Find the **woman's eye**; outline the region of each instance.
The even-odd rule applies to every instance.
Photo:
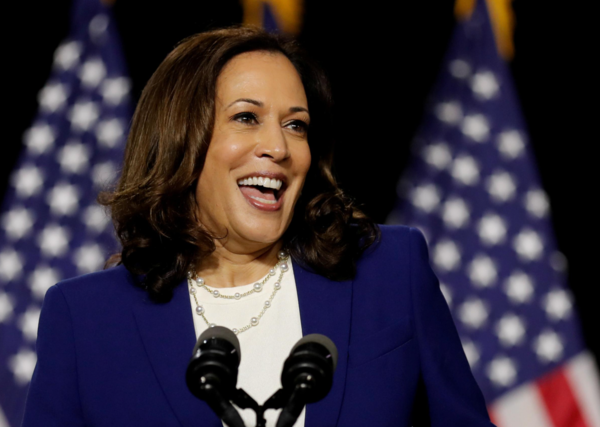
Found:
[[[240,113],[233,116],[233,120],[245,124],[253,124],[258,123],[258,121],[257,117],[254,113],[246,112],[242,112],[244,113]]]
[[[305,122],[301,120],[293,120],[287,124],[287,127],[298,133],[304,134],[307,133],[308,129],[308,124]]]

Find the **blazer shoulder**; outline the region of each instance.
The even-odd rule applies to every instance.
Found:
[[[410,251],[415,249],[414,246],[419,247],[426,242],[421,231],[412,227],[401,225],[378,225],[381,232],[380,240],[373,245],[367,252],[374,255],[377,255],[383,252],[391,251],[394,253],[398,253],[398,251]]]
[[[146,292],[136,285],[136,277],[127,270],[124,266],[120,265],[112,268],[68,279],[58,282],[54,287],[60,290],[67,300],[73,299],[80,300],[85,299],[92,301],[96,298],[103,298],[111,294],[116,299],[127,299],[127,296],[134,297]]]

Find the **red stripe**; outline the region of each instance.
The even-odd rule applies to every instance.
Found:
[[[488,411],[490,419],[490,420],[495,426],[499,426],[496,416],[493,410],[493,407],[488,407]]]
[[[537,381],[537,386],[546,407],[546,409],[553,423],[554,427],[590,427],[585,421],[577,400],[576,400],[563,368],[559,368]]]

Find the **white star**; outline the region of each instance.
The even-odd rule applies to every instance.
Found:
[[[458,311],[458,316],[462,323],[466,326],[473,329],[479,329],[486,323],[489,313],[486,304],[482,300],[473,298],[464,302],[460,307]]]
[[[62,256],[68,248],[70,237],[68,230],[57,225],[47,225],[40,233],[38,239],[38,243],[43,254],[47,257],[55,257]]]
[[[415,188],[412,192],[411,199],[414,206],[428,213],[437,207],[440,201],[441,194],[439,189],[433,184],[424,184]]]
[[[73,41],[62,44],[58,47],[54,55],[54,65],[64,70],[67,70],[73,67],[78,61],[82,50],[81,46],[78,42]]]
[[[109,162],[100,163],[95,165],[92,170],[92,178],[93,182],[96,187],[103,188],[109,185],[116,179],[117,175],[117,170],[114,162],[107,161]]]
[[[110,222],[110,218],[103,207],[96,205],[90,205],[84,212],[83,217],[83,221],[88,229],[96,233],[100,233],[104,231],[109,223]]]
[[[37,360],[36,354],[30,350],[23,348],[14,356],[9,359],[8,365],[13,374],[14,374],[15,380],[19,385],[25,385],[29,383],[33,374]]]
[[[435,245],[433,253],[433,259],[436,266],[443,271],[449,271],[457,269],[461,260],[461,252],[457,245],[452,240],[442,240]]]
[[[41,190],[43,183],[43,177],[40,169],[34,166],[24,166],[15,172],[12,177],[11,181],[15,189],[18,196],[25,198],[35,195]]]
[[[90,101],[79,101],[73,106],[68,115],[70,121],[73,128],[78,131],[88,131],[95,124],[99,117],[100,111],[97,105]]]
[[[500,387],[507,387],[513,384],[517,379],[517,370],[515,362],[510,358],[503,356],[498,356],[489,363],[487,367],[487,375],[491,382]]]
[[[471,66],[464,60],[458,59],[454,59],[456,60],[451,61],[449,65],[449,70],[452,76],[459,79],[463,79],[469,76],[471,72]]]
[[[24,337],[31,342],[35,342],[37,335],[40,313],[39,307],[35,306],[30,306],[20,317],[17,323],[22,332]]]
[[[438,104],[435,109],[435,112],[438,119],[446,123],[453,125],[459,124],[463,116],[462,109],[458,102],[452,101],[454,102],[446,102]]]
[[[95,244],[86,244],[75,251],[73,258],[73,260],[78,269],[80,274],[90,273],[99,270],[103,266],[105,259],[103,252],[99,245]]]
[[[125,97],[129,94],[130,88],[130,83],[128,79],[124,77],[120,77],[116,78],[106,79],[102,84],[100,88],[100,92],[102,95],[105,103],[109,104],[116,105],[120,104]]]
[[[0,291],[0,324],[7,320],[12,316],[14,308],[14,303],[13,299],[10,295]]]
[[[489,287],[496,283],[497,277],[497,269],[493,260],[485,255],[480,254],[475,256],[469,266],[467,271],[470,279],[473,284],[478,287]]]
[[[20,276],[24,265],[24,260],[21,255],[11,248],[5,248],[0,254],[0,277],[3,281],[8,282]]]
[[[81,80],[83,85],[89,88],[93,88],[97,87],[106,75],[106,68],[104,64],[100,58],[94,58],[86,61],[82,66],[79,72],[79,76]]]
[[[445,299],[448,306],[450,307],[452,303],[452,293],[449,287],[446,285],[442,283],[440,283],[440,289]]]
[[[470,210],[469,208],[463,199],[456,197],[450,197],[444,204],[442,208],[442,218],[447,227],[457,229],[465,226],[468,222],[470,218]]]
[[[522,155],[525,148],[525,144],[521,132],[514,130],[506,131],[499,134],[497,141],[499,151],[504,158],[508,160],[514,159]]]
[[[432,144],[425,147],[423,151],[423,157],[426,162],[432,166],[440,170],[444,169],[451,163],[452,159],[451,153],[449,148],[447,144],[443,142]]]
[[[491,99],[497,95],[499,90],[499,85],[497,80],[495,76],[492,72],[487,71],[483,72],[477,72],[471,79],[471,88],[476,98],[483,100],[487,100]]]
[[[60,83],[49,83],[38,93],[38,101],[41,109],[46,112],[53,113],[62,108],[66,101],[68,96],[67,86]]]
[[[90,22],[88,29],[93,39],[97,39],[103,35],[108,27],[109,22],[109,18],[104,14],[98,14],[94,16]]]
[[[28,283],[34,297],[42,301],[48,289],[59,281],[60,277],[57,270],[44,265],[38,265],[28,278]]]
[[[479,236],[483,244],[489,246],[498,244],[503,242],[505,239],[507,231],[507,226],[504,220],[498,215],[491,213],[486,213],[481,219],[478,224],[477,228]]]
[[[567,271],[568,265],[568,261],[564,254],[559,251],[554,251],[550,256],[550,264],[552,268],[556,271],[560,272],[564,272]]]
[[[533,348],[541,362],[546,363],[560,360],[562,356],[564,348],[564,345],[557,333],[551,330],[547,329],[540,334],[534,341]]]
[[[90,155],[90,149],[85,145],[76,141],[70,141],[58,152],[57,159],[63,172],[70,173],[76,173],[78,174],[83,172],[87,169]]]
[[[18,240],[27,235],[31,230],[36,216],[28,209],[21,207],[16,207],[5,213],[2,219],[2,225],[6,232],[7,237],[12,240]]]
[[[125,129],[120,120],[116,119],[111,119],[100,122],[96,130],[96,135],[101,145],[107,148],[113,148],[117,146],[123,140],[124,134]]]
[[[502,171],[496,171],[487,179],[487,189],[490,195],[495,202],[505,202],[513,198],[515,194],[516,188],[515,178],[510,173]]]
[[[29,128],[24,135],[24,141],[30,154],[37,155],[42,154],[49,150],[54,145],[55,137],[55,132],[52,127],[44,123],[40,123]]]
[[[542,300],[542,304],[549,318],[554,321],[564,320],[570,316],[572,309],[572,304],[570,296],[564,289],[554,289],[547,294]]]
[[[546,194],[543,190],[539,189],[530,190],[525,194],[524,199],[524,204],[527,211],[533,216],[537,218],[542,218],[546,216],[549,210],[549,203],[548,198]]]
[[[479,181],[480,171],[479,167],[477,163],[473,157],[466,155],[461,155],[455,159],[452,166],[451,173],[452,177],[460,183],[467,185],[475,185]]]
[[[533,296],[534,290],[533,284],[530,276],[520,271],[516,271],[511,274],[511,276],[506,280],[504,288],[506,293],[513,303],[517,304],[529,302]]]
[[[71,215],[77,210],[79,201],[79,191],[76,186],[65,183],[57,183],[48,193],[47,202],[50,207],[51,212],[56,215]]]
[[[505,347],[512,347],[522,343],[525,337],[526,331],[523,321],[520,317],[510,313],[503,316],[496,324],[496,332],[501,344]]]
[[[462,133],[469,138],[476,142],[484,142],[488,139],[489,135],[489,124],[487,120],[484,115],[480,114],[475,114],[466,116],[463,121],[461,127]]]
[[[480,352],[476,345],[471,341],[466,341],[462,343],[463,350],[471,368],[475,367],[478,363],[480,359]]]
[[[524,228],[513,240],[513,247],[519,256],[520,259],[527,262],[536,260],[541,257],[543,250],[543,244],[541,238],[537,232],[528,228]]]

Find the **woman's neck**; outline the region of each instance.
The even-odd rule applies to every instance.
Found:
[[[222,246],[217,243],[217,248],[209,257],[203,260],[197,273],[199,277],[203,278],[208,286],[214,288],[226,288],[246,285],[257,281],[266,275],[269,271],[278,261],[277,254],[281,247],[281,242],[277,242],[269,246],[253,252],[245,253],[238,253],[228,250],[226,246]]]

